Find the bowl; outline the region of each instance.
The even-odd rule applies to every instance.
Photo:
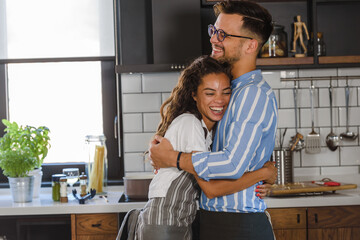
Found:
[[[125,194],[128,199],[145,200],[149,199],[148,198],[148,194],[149,188],[150,183],[154,176],[155,175],[133,175],[129,176],[123,177],[124,181],[124,184]]]

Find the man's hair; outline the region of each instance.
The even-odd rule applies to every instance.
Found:
[[[267,41],[273,29],[272,18],[271,14],[263,7],[256,3],[248,1],[234,1],[227,0],[227,1],[218,3],[213,6],[216,17],[221,13],[228,14],[237,14],[243,16],[243,28],[253,33],[261,39],[257,39],[261,41],[259,44],[261,46]]]

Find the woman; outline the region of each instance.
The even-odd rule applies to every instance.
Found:
[[[212,130],[217,122],[222,118],[229,102],[231,93],[230,82],[231,77],[229,69],[210,57],[204,56],[197,59],[182,72],[177,85],[173,90],[171,96],[163,104],[160,110],[162,120],[159,125],[157,135],[165,136],[172,144],[175,150],[186,152],[197,151],[209,151],[212,140]],[[191,225],[195,217],[197,206],[196,200],[199,194],[199,190],[195,187],[196,181],[194,176],[184,171],[180,171],[176,168],[160,168],[150,185],[149,194],[149,200],[139,215],[135,235],[135,239],[192,239]],[[274,175],[274,169],[269,166],[255,172],[246,174],[240,179],[235,181],[227,180],[218,180],[207,182],[199,179],[199,184],[206,195],[213,197],[238,191],[252,185],[261,180]],[[259,190],[260,197],[264,196],[264,190]]]

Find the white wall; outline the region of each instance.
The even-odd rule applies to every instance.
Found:
[[[123,103],[125,163],[125,173],[152,171],[152,167],[145,160],[143,153],[146,149],[151,138],[155,132],[160,119],[159,110],[162,103],[169,95],[179,76],[178,72],[162,73],[122,74],[121,78]],[[325,139],[330,130],[330,113],[328,87],[331,81],[314,81],[315,89],[315,130],[321,134],[321,154],[308,154],[303,151],[294,153],[294,176],[319,176],[337,175],[341,176],[359,174],[360,154],[359,137],[356,141],[348,142],[341,142],[341,147],[334,152],[330,151],[326,146]],[[360,68],[333,68],[329,69],[298,69],[282,71],[264,71],[263,75],[275,92],[278,101],[279,111],[278,137],[281,135],[286,127],[288,128],[284,143],[287,147],[291,136],[295,135],[295,118],[293,94],[294,81],[280,81],[280,77],[342,76],[360,75]],[[345,80],[331,80],[334,88],[333,97],[333,115],[334,133],[339,134],[345,131],[346,120],[345,105]],[[305,136],[311,132],[311,123],[309,89],[310,81],[300,81],[298,94],[298,116],[299,132]],[[360,119],[360,79],[349,80],[350,90],[350,107],[349,111],[350,121],[350,130],[359,133]]]

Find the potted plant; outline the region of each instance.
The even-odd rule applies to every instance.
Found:
[[[16,202],[27,202],[32,200],[34,182],[37,176],[33,176],[30,172],[36,168],[40,169],[44,158],[47,156],[48,150],[50,147],[49,129],[46,127],[41,127],[37,128],[30,126],[20,126],[15,122],[12,123],[5,119],[1,120],[6,127],[4,136],[0,140],[0,166],[3,170],[4,175],[8,176],[10,186],[13,196],[13,200]],[[41,179],[38,187],[40,188],[41,183]]]

